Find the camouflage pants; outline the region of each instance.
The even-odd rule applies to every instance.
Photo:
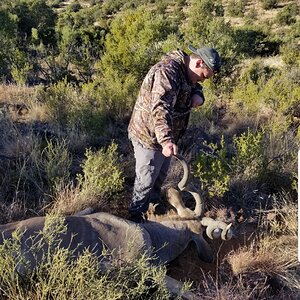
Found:
[[[150,202],[154,203],[158,203],[160,199],[161,186],[167,175],[167,173],[170,163],[171,159],[164,156],[160,150],[147,149],[143,147],[139,142],[132,141],[136,161],[136,165],[135,170],[136,174],[133,193],[132,202],[130,206],[129,211],[131,215],[140,215],[147,211]]]

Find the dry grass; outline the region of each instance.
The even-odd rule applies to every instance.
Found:
[[[296,266],[295,261],[296,261],[295,250],[292,245],[296,242],[296,238],[282,239],[278,240],[273,237],[266,237],[257,242],[257,241],[249,247],[239,249],[236,253],[232,253],[228,258],[230,264],[234,275],[246,274],[252,273],[263,274],[271,276],[277,275],[280,276],[285,276],[288,272],[289,269]]]
[[[201,297],[198,299],[209,300],[247,300],[262,299],[266,289],[263,282],[253,287],[249,285],[245,285],[241,278],[235,281],[232,277],[228,282],[216,282],[211,276],[206,276],[202,284],[199,288],[198,296]]]
[[[274,200],[274,209],[260,212],[261,216],[260,233],[256,233],[256,238],[250,243],[240,243],[239,247],[234,247],[222,260],[222,255],[219,256],[220,261],[216,265],[216,275],[204,265],[202,275],[196,275],[202,279],[198,281],[197,294],[200,299],[220,300],[259,299],[275,299],[279,300],[294,299],[298,299],[300,288],[300,269],[297,260],[297,208],[295,204],[288,195],[282,195]],[[236,239],[242,239],[239,229],[239,225],[236,224]],[[253,235],[255,235],[255,229],[253,229]],[[194,271],[199,272],[196,268]]]
[[[9,121],[2,123],[2,126],[6,128],[6,129],[2,137],[1,144],[1,154],[5,155],[9,157],[16,158],[29,156],[33,154],[34,150],[38,148],[40,143],[39,139],[35,136],[31,130],[25,134],[22,134],[19,128],[17,128],[14,124]]]
[[[97,200],[93,199],[89,199],[83,196],[79,188],[71,184],[61,188],[54,197],[53,202],[50,208],[44,208],[51,213],[55,213],[59,215],[71,215],[83,210],[89,207],[93,207],[97,204]]]
[[[32,122],[37,121],[43,122],[49,120],[49,113],[47,109],[46,105],[38,101],[38,96],[39,90],[43,88],[40,86],[32,87],[17,85],[7,84],[0,84],[0,106],[3,112],[8,114],[13,121],[23,122],[28,123]]]
[[[238,249],[238,251],[230,253],[227,258],[234,276],[246,277],[249,283],[253,283],[257,280],[261,280],[264,278],[272,282],[271,286],[276,284],[276,289],[280,289],[287,288],[290,292],[300,291],[300,272],[299,265],[297,261],[297,209],[295,204],[289,201],[288,197],[282,197],[279,205],[275,203],[275,210],[268,213],[265,222],[267,222],[269,227],[269,232],[265,232],[249,246]]]
[[[8,84],[0,84],[0,103],[14,103],[12,104],[19,103],[29,103],[33,100],[32,99],[36,97],[36,87],[31,87],[18,85]]]

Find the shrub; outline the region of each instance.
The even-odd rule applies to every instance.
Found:
[[[251,179],[259,177],[261,173],[265,171],[266,163],[263,148],[264,150],[263,132],[253,132],[248,129],[247,133],[244,133],[239,136],[235,136],[233,139],[233,144],[236,150],[236,154],[232,160],[232,164],[234,171],[234,173],[246,179]]]
[[[185,44],[191,44],[197,47],[206,45],[207,46],[211,46],[217,49],[222,59],[222,75],[226,74],[230,74],[239,57],[236,51],[236,44],[234,40],[234,34],[233,29],[229,22],[226,22],[221,12],[223,10],[223,6],[220,1],[198,0],[193,0],[187,11],[187,22],[184,23],[180,29],[181,32],[184,36]],[[198,44],[194,44],[196,40]]]
[[[47,105],[48,107],[50,117],[53,121],[57,121],[61,125],[67,125],[70,121],[70,112],[73,108],[72,101],[76,96],[76,89],[70,84],[64,81],[61,81],[56,84],[52,85],[45,91],[40,91],[39,99]]]
[[[99,93],[110,110],[114,110],[118,117],[131,110],[135,100],[142,81],[151,66],[159,60],[163,53],[164,44],[166,39],[169,46],[171,40],[167,36],[175,31],[166,17],[161,14],[157,14],[143,6],[133,10],[126,10],[117,15],[111,22],[109,32],[105,38],[104,46],[106,50],[100,61],[97,65],[97,77],[96,79]]]
[[[56,40],[54,26],[55,28],[56,15],[55,11],[49,6],[47,4],[45,0],[36,0],[34,1],[17,1],[9,6],[9,10],[12,14],[16,15],[18,20],[18,29],[17,34],[19,42],[20,48],[27,48],[31,41],[32,33],[32,29],[34,28],[37,30],[39,41],[45,45],[50,45],[55,46]]]
[[[267,172],[267,159],[264,147],[263,132],[253,132],[248,129],[247,133],[243,133],[239,136],[234,136],[232,145],[236,152],[230,156],[227,147],[230,145],[225,145],[224,137],[221,138],[220,145],[210,143],[208,146],[212,149],[213,153],[204,153],[202,152],[197,155],[195,177],[199,178],[205,190],[207,190],[210,197],[216,196],[221,198],[230,189],[230,185],[234,180],[245,181],[255,180],[258,182]]]
[[[113,143],[106,150],[102,148],[98,151],[94,153],[89,149],[86,150],[86,158],[82,165],[83,175],[79,174],[77,177],[81,188],[81,193],[87,198],[95,198],[101,200],[105,203],[109,197],[119,191],[123,188],[124,178],[122,175],[121,165],[118,163],[117,144]]]
[[[291,41],[292,41],[296,38],[300,36],[300,20],[298,19],[295,23],[291,25],[290,32],[288,32],[288,35]]]
[[[285,44],[280,48],[280,52],[283,60],[285,64],[289,67],[296,67],[300,68],[300,48],[299,44],[298,44],[294,42],[290,42]]]
[[[42,158],[41,165],[45,173],[48,185],[52,193],[59,189],[63,186],[67,184],[69,180],[69,172],[71,165],[71,157],[67,147],[67,144],[65,140],[55,142],[51,141],[48,141],[47,144],[42,153]]]
[[[244,26],[238,27],[235,31],[234,35],[234,39],[237,44],[237,48],[236,51],[240,52],[246,56],[251,57],[259,55],[264,56],[270,55],[274,55],[278,54],[280,42],[270,36],[267,32],[268,31],[261,28],[258,28],[254,25],[246,25]]]
[[[29,73],[32,69],[32,65],[29,62],[26,53],[22,52],[17,49],[16,49],[12,58],[11,65],[11,73],[12,77],[16,83],[24,86],[28,79]]]
[[[255,61],[245,70],[236,86],[233,90],[232,95],[232,108],[239,109],[239,113],[243,112],[254,117],[263,114],[263,110],[269,110],[273,111],[269,118],[276,113],[276,116],[287,116],[287,114],[292,114],[298,110],[297,106],[297,97],[299,97],[298,78],[297,73],[291,72],[292,68],[287,71],[283,71],[263,66],[262,61]],[[292,74],[295,74],[294,80]]]
[[[59,18],[57,22],[56,30],[59,38],[58,43],[59,53],[55,58],[54,62],[49,61],[50,69],[49,71],[54,70],[51,75],[56,82],[59,79],[60,73],[67,75],[70,80],[84,82],[86,83],[91,81],[95,71],[94,65],[99,59],[103,52],[103,43],[106,32],[107,26],[102,18],[96,16],[96,10],[92,7],[80,9],[80,5],[77,1],[70,4],[66,12],[59,14]]]
[[[148,71],[149,67],[157,61],[163,53],[161,48],[164,41],[173,30],[168,21],[162,14],[155,14],[147,9],[146,6],[142,6],[135,10],[127,10],[119,14],[111,23],[109,35],[107,34],[104,45],[106,50],[104,55],[101,60],[100,70],[105,73],[118,72],[122,81],[125,75],[132,74],[140,82]]]
[[[117,145],[113,142],[107,149],[103,148],[95,152],[88,148],[85,153],[85,159],[81,165],[82,169],[82,173],[76,176],[78,183],[73,182],[63,185],[59,185],[55,192],[53,204],[50,211],[64,215],[69,215],[90,207],[97,209],[102,208],[108,203],[110,199],[123,189],[124,181],[122,166],[119,161],[119,157],[117,151]]]
[[[263,8],[267,10],[270,9],[275,8],[277,6],[278,2],[278,0],[260,0],[261,3]]]
[[[243,0],[235,1],[237,0],[233,0],[229,2],[228,7],[227,6],[229,16],[234,17],[243,17],[246,9],[247,1],[248,0]]]
[[[279,25],[290,25],[296,22],[296,17],[298,13],[298,8],[296,3],[293,3],[286,6],[280,11],[277,13],[276,20]]]
[[[261,102],[259,94],[259,89],[258,84],[255,83],[251,81],[249,83],[245,84],[238,84],[234,89],[232,93],[233,101],[232,106],[232,110],[237,111],[238,114],[245,113],[249,115],[251,115],[255,114],[259,111],[260,107],[260,102]]]
[[[208,146],[213,150],[213,154],[203,153],[202,152],[198,154],[195,162],[196,166],[195,177],[199,178],[205,190],[208,190],[209,195],[212,197],[214,196],[221,197],[228,191],[230,178],[229,173],[230,170],[229,161],[227,157],[227,151],[225,147],[225,142],[224,137],[222,137],[219,148],[216,144],[210,143]]]
[[[95,120],[93,123],[98,126],[93,128],[98,128],[98,132],[103,132],[103,128],[101,125],[107,124],[107,120],[106,115],[114,119],[120,119],[128,117],[132,109],[134,103],[136,99],[140,85],[136,78],[132,74],[128,74],[122,78],[122,74],[120,77],[118,71],[112,72],[106,70],[104,77],[98,80],[98,79],[90,85],[94,85],[94,95],[96,106],[105,111],[102,115],[100,113],[94,115]],[[87,119],[88,122],[92,121],[92,119]]]
[[[45,90],[40,92],[39,97],[40,100],[47,105],[49,111],[49,115],[53,122],[57,122],[62,127],[67,127],[88,133],[99,135],[105,133],[105,124],[107,120],[108,109],[103,102],[105,99],[100,98],[99,94],[93,92],[88,85],[84,86],[82,91],[77,87],[65,81],[61,81],[56,84],[51,85]]]

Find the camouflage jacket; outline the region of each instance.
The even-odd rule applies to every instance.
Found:
[[[202,88],[199,84],[195,87],[188,79],[184,58],[187,54],[182,51],[176,51],[166,55],[161,61],[156,64],[150,69],[143,82],[132,114],[128,129],[129,138],[142,144],[144,147],[152,149],[161,149],[166,143],[170,142],[177,143],[184,133],[187,127],[191,109],[191,92],[193,88],[199,89],[202,93]]]

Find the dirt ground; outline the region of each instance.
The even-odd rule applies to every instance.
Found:
[[[220,239],[212,241],[206,238],[213,250],[215,259],[211,264],[202,262],[198,257],[195,245],[192,242],[183,253],[168,266],[168,275],[180,281],[193,281],[196,285],[201,284],[202,281],[209,277],[216,279],[219,271],[219,265],[230,252],[246,245],[250,245],[255,237],[257,229],[257,225],[254,223],[244,223],[246,224],[241,224],[234,228],[234,235],[232,239],[228,241],[223,241]]]

